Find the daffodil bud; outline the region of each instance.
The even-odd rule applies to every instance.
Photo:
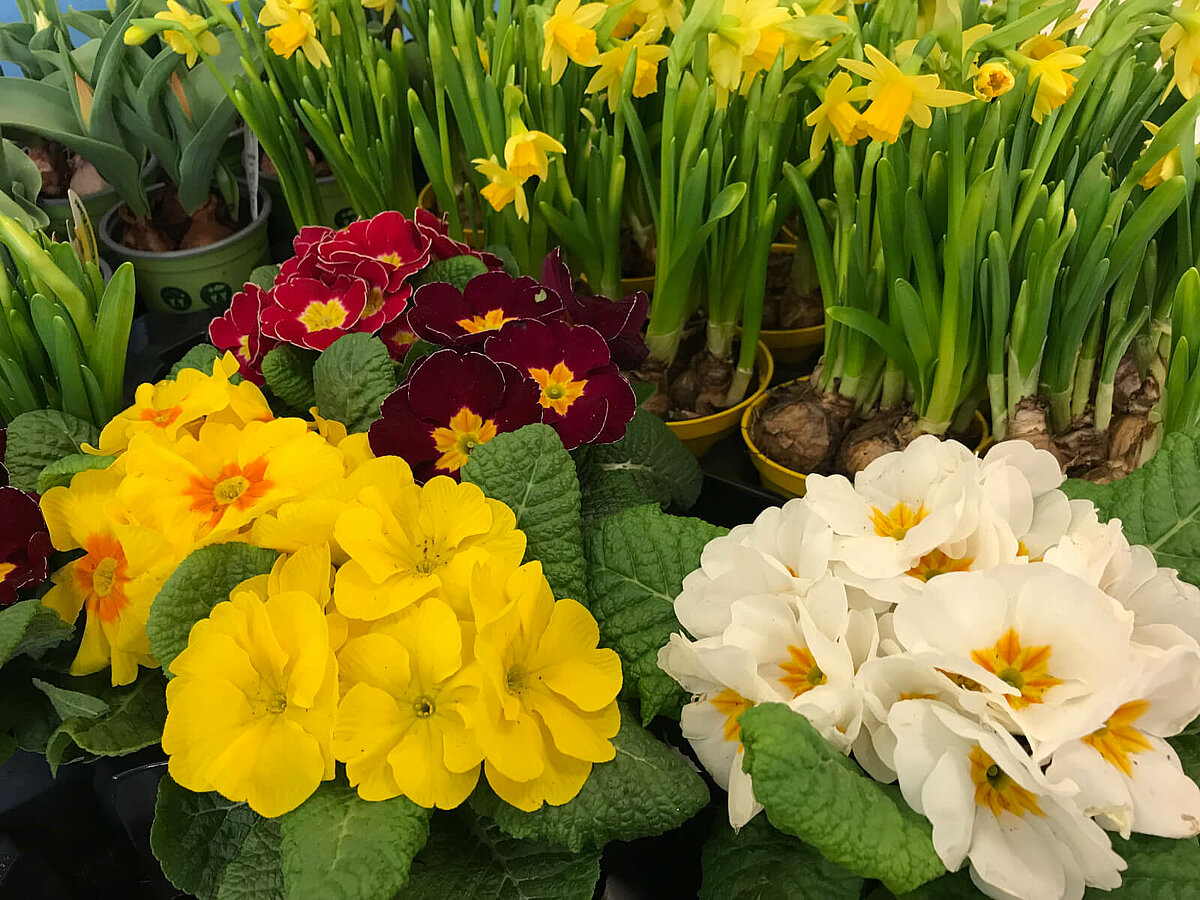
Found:
[[[35,27],[38,32],[42,31],[50,27],[50,21],[44,13],[39,10],[35,15]]]
[[[1006,94],[1015,85],[1015,79],[1011,71],[1005,63],[997,61],[982,64],[973,82],[974,93],[977,98],[986,102]]]
[[[151,34],[148,30],[140,26],[132,25],[126,29],[123,36],[123,40],[126,45],[133,46],[139,46],[143,44],[150,38]]]

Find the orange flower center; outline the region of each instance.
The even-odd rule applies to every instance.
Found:
[[[778,680],[793,693],[793,697],[797,697],[816,687],[826,683],[827,677],[817,665],[810,650],[789,645],[787,649],[790,657],[789,661],[781,663],[780,667],[785,674]]]
[[[90,535],[85,544],[86,555],[76,561],[73,574],[79,591],[83,594],[89,614],[97,616],[102,622],[110,623],[116,620],[128,603],[126,593],[128,564],[121,544],[111,535]]]
[[[246,510],[260,500],[275,484],[265,476],[267,461],[263,456],[242,467],[235,462],[226,464],[214,480],[201,476],[193,476],[183,492],[184,496],[191,498],[191,510],[210,516],[206,528],[214,528],[228,509]]]
[[[541,388],[540,405],[544,408],[551,409],[560,415],[566,415],[569,408],[583,393],[587,383],[586,379],[575,381],[573,372],[561,361],[550,372],[543,368],[530,368],[529,373]]]
[[[904,539],[908,532],[928,516],[928,512],[922,503],[916,511],[912,510],[907,503],[899,502],[886,514],[877,507],[872,507],[872,522],[877,536],[888,537],[898,540]]]
[[[1140,731],[1133,727],[1133,723],[1150,708],[1150,701],[1140,700],[1123,704],[1109,717],[1101,728],[1083,738],[1083,742],[1093,748],[1107,761],[1128,776],[1132,777],[1132,765],[1129,759],[1131,755],[1152,750],[1152,745]]]
[[[181,406],[177,405],[163,410],[159,410],[151,407],[140,410],[140,418],[142,421],[149,422],[159,427],[165,428],[171,425],[178,419],[182,412]]]
[[[748,700],[732,689],[725,689],[709,701],[720,713],[726,716],[723,732],[724,740],[740,742],[740,728],[739,719],[741,714],[755,705],[753,701]]]
[[[968,571],[974,560],[970,557],[958,558],[950,557],[940,550],[935,549],[921,558],[916,565],[908,570],[907,574],[925,582],[939,575],[951,572],[959,572]]]
[[[446,471],[457,471],[468,462],[470,452],[477,446],[493,439],[497,433],[496,425],[490,420],[485,420],[465,406],[449,421],[448,427],[440,427],[431,432],[437,451],[442,454],[438,459],[437,466]]]
[[[1022,787],[1003,771],[978,744],[969,754],[972,780],[976,787],[975,800],[977,805],[989,808],[997,818],[1004,811],[1021,818],[1026,812],[1039,816],[1044,816],[1033,793]]]
[[[307,331],[312,333],[341,327],[347,318],[347,310],[338,300],[332,299],[324,302],[318,301],[311,301],[299,316],[300,323],[304,325]]]
[[[1055,686],[1062,684],[1062,680],[1048,674],[1048,666],[1052,650],[1050,645],[1022,647],[1018,633],[1013,629],[1009,629],[992,648],[972,651],[970,659],[1008,684],[1020,691],[1020,695],[1006,695],[1011,708],[1019,710],[1033,704],[1042,703],[1045,692]]]
[[[468,333],[473,334],[491,330],[498,330],[509,321],[513,321],[514,317],[505,316],[502,308],[488,310],[483,316],[476,316],[457,320],[456,324]]]

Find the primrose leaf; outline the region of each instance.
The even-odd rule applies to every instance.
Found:
[[[421,285],[438,282],[449,283],[461,292],[472,278],[488,271],[487,265],[478,257],[466,254],[433,261],[415,277],[414,284]]]
[[[216,361],[222,358],[223,353],[211,344],[202,343],[189,349],[180,360],[173,365],[169,372],[169,378],[174,379],[185,368],[195,369],[211,375]],[[230,381],[241,381],[240,375],[235,374]]]
[[[81,453],[65,457],[45,467],[38,476],[37,492],[44,493],[56,486],[69,486],[74,475],[82,471],[107,468],[116,458],[112,456],[99,456],[91,454]]]
[[[280,272],[281,266],[278,264],[268,264],[255,267],[247,278],[247,282],[255,284],[268,292],[274,285],[274,281]]]
[[[343,336],[321,353],[313,367],[315,403],[321,416],[337,420],[345,425],[350,433],[365,432],[379,416],[381,403],[397,386],[395,371],[390,355],[380,339],[370,335],[358,333]]]
[[[62,688],[37,678],[32,678],[32,684],[49,698],[57,714],[64,720],[75,715],[86,719],[93,719],[108,712],[110,707],[104,700],[86,693]]]
[[[63,621],[56,612],[34,598],[18,602],[0,611],[0,666],[18,654],[36,658],[49,649],[69,639],[73,632],[73,626]]]
[[[263,358],[261,368],[266,385],[277,397],[294,410],[305,412],[316,404],[313,380],[313,369],[317,357],[314,353],[286,344],[280,344],[269,351]]]
[[[7,426],[7,444],[3,462],[8,471],[12,485],[24,491],[37,491],[39,474],[48,466],[70,456],[81,453],[81,444],[98,442],[99,431],[94,425],[59,410],[45,409],[23,413],[15,417]]]
[[[106,687],[93,699],[104,711],[92,716],[77,713],[65,717],[56,734],[68,737],[82,750],[96,756],[122,756],[158,743],[161,739],[166,718],[165,679],[161,672],[154,670],[142,671],[134,684],[120,687]],[[56,702],[55,707],[61,712],[60,704]]]

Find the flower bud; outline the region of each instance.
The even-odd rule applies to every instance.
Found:
[[[980,67],[973,84],[975,97],[986,102],[1006,94],[1014,86],[1015,80],[1011,71],[1003,62],[993,61],[984,64]]]

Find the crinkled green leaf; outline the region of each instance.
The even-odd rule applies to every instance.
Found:
[[[170,378],[176,378],[180,371],[185,368],[197,369],[207,374],[212,374],[215,362],[222,357],[222,352],[211,344],[203,343],[189,349],[181,359],[172,366],[169,373]],[[239,380],[240,376],[235,375],[232,380]]]
[[[704,846],[702,856],[703,877],[699,900],[859,900],[864,882],[861,877],[829,861],[811,847],[771,826],[764,815],[757,816],[736,833],[730,826],[727,817],[721,814],[714,825],[713,832]]]
[[[437,282],[449,283],[461,292],[471,278],[488,271],[487,265],[478,257],[466,254],[441,260],[435,260],[413,278],[414,285],[422,285]]]
[[[913,891],[899,895],[900,900],[977,900],[984,896],[974,884],[965,863],[963,868],[956,872],[944,875],[925,884]],[[880,889],[879,894],[888,898],[895,896]],[[1103,891],[1099,896],[1106,898],[1113,895]]]
[[[160,780],[150,840],[151,847],[167,878],[178,888],[202,900],[282,900],[280,859],[278,849],[277,825],[253,812],[246,804],[232,802],[215,793],[196,794],[181,787],[166,775]],[[236,880],[236,884],[224,885],[227,878]]]
[[[1125,478],[1102,486],[1071,478],[1062,487],[1071,498],[1091,500],[1098,508],[1101,520],[1120,518],[1129,543],[1146,545],[1151,549],[1160,565],[1175,568],[1184,580],[1200,586],[1200,433],[1189,431],[1167,435],[1155,456],[1145,465]]]
[[[1196,838],[1174,840],[1135,834],[1127,841],[1116,835],[1112,835],[1113,849],[1126,860],[1128,867],[1122,876],[1122,886],[1112,892],[1098,893],[1098,896],[1115,900],[1195,900],[1200,882],[1200,845]]]
[[[1200,735],[1193,733],[1185,733],[1172,738],[1168,741],[1176,752],[1186,774],[1195,781],[1200,779]]]
[[[576,852],[586,847],[602,847],[612,840],[630,840],[655,835],[677,828],[706,806],[710,795],[704,782],[682,755],[661,742],[638,724],[635,715],[621,705],[621,730],[612,740],[617,755],[612,761],[595,765],[579,794],[563,806],[545,806],[534,812],[523,812],[503,802],[481,785],[471,803],[478,812],[493,819],[507,833],[517,838],[543,840]]]
[[[413,863],[408,886],[394,900],[591,900],[600,874],[598,849],[577,854],[537,841],[522,841],[504,834],[496,824],[481,820],[468,809],[461,808],[451,812],[438,814],[433,820],[428,844]]]
[[[316,403],[313,381],[313,368],[317,357],[315,353],[286,344],[280,344],[269,351],[263,358],[261,366],[264,379],[268,388],[287,405],[295,410],[306,412]]]
[[[49,698],[57,714],[62,718],[79,717],[83,719],[94,719],[110,711],[109,704],[100,698],[83,692],[66,689],[34,677],[32,681],[34,686]]]
[[[535,424],[499,436],[475,448],[462,471],[463,480],[478,485],[487,496],[505,503],[516,515],[517,527],[525,532],[528,542],[526,558],[539,560],[556,598],[569,597],[589,606],[580,518],[580,492],[574,464],[554,430],[545,425]]]
[[[269,264],[259,266],[253,269],[246,281],[255,284],[265,290],[269,290],[273,287],[275,279],[279,273],[281,266],[278,264]]]
[[[770,822],[779,829],[804,841],[830,860],[865,878],[877,878],[895,893],[912,890],[946,871],[933,847],[930,822],[910,808],[896,792],[873,780],[820,736],[805,718],[780,703],[765,703],[748,710],[740,718],[745,770],[752,776],[755,797],[764,806]]]
[[[699,463],[661,419],[639,408],[629,424],[623,439],[610,444],[581,447],[576,456],[583,501],[583,514],[585,521],[609,515],[651,501],[683,511],[690,508],[698,498],[703,478]]]
[[[697,519],[671,516],[663,513],[656,505],[646,505],[616,513],[589,526],[586,541],[589,585],[594,598],[593,612],[599,624],[602,644],[614,648],[621,657],[626,688],[635,691],[641,699],[641,713],[644,724],[661,712],[677,717],[686,697],[684,690],[657,666],[658,650],[667,643],[670,635],[680,629],[673,605],[684,577],[698,566],[702,549],[710,541],[726,531]]]
[[[64,458],[80,453],[83,442],[93,444],[98,440],[99,430],[90,423],[58,410],[45,409],[24,413],[14,418],[7,426],[7,443],[4,460],[12,485],[26,491],[36,491],[38,487],[38,475],[48,466]]]
[[[412,859],[424,846],[429,833],[429,812],[403,797],[382,801],[363,801],[353,788],[341,781],[325,782],[304,804],[281,818],[281,846],[286,894],[293,900],[324,897],[346,900],[391,900],[407,882]]]
[[[207,615],[216,604],[228,599],[230,591],[239,583],[251,577],[269,572],[276,558],[276,552],[242,543],[214,544],[195,550],[184,559],[160,589],[150,610],[146,628],[151,650],[159,661],[164,672],[170,677],[169,665],[186,646],[192,625]]]
[[[74,475],[87,470],[107,468],[116,458],[112,456],[100,456],[84,453],[67,456],[45,467],[38,476],[37,492],[44,493],[56,486],[68,486]]]
[[[351,433],[365,432],[379,416],[381,403],[397,386],[394,366],[386,348],[379,338],[362,333],[343,336],[322,353],[313,367],[315,403],[321,416],[342,422]]]
[[[39,600],[31,599],[18,602],[0,611],[0,666],[16,655],[26,655],[36,658],[49,649],[69,639],[73,631],[73,626],[63,621],[55,611],[45,606]]]
[[[103,714],[91,717],[75,715],[65,718],[58,731],[71,738],[80,749],[95,756],[121,756],[160,742],[166,717],[165,679],[161,672],[152,669],[140,672],[138,679],[131,685],[104,689],[96,699],[109,708]]]

